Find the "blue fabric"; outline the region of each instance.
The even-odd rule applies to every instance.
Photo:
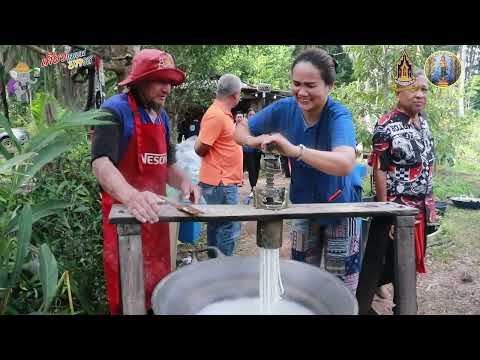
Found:
[[[358,187],[363,188],[363,180],[364,178],[367,174],[367,166],[363,164],[356,164],[354,170],[352,174],[352,182],[355,187]]]
[[[352,173],[352,183],[357,194],[358,198],[362,199],[363,184],[363,180],[364,178],[367,174],[367,166],[363,164],[356,164],[354,169]]]
[[[308,127],[304,119],[303,114],[294,97],[288,97],[272,104],[253,116],[248,122],[251,133],[256,136],[267,133],[279,132],[295,145],[303,144],[307,147],[325,151],[330,151],[339,146],[345,146],[356,147],[355,133],[351,114],[343,105],[329,97],[321,114],[320,120],[313,127]],[[292,168],[290,191],[290,200],[294,203],[325,203],[332,194],[341,188],[342,192],[333,202],[340,203],[360,201],[358,194],[354,189],[352,175],[342,177],[329,175],[315,169],[303,162],[291,158]],[[339,223],[334,219],[323,219],[318,223],[325,224]]]
[[[131,137],[134,131],[134,119],[133,114],[128,103],[128,94],[119,94],[113,96],[105,101],[102,106],[102,109],[106,110],[114,114],[116,120],[120,122],[122,130],[120,145],[119,159],[121,159],[126,151]],[[158,117],[155,122],[157,124],[163,123],[166,131],[166,140],[170,139],[170,131],[169,118],[165,110],[162,109]],[[137,106],[141,116],[141,120],[143,124],[151,123],[150,117],[142,106]]]
[[[246,152],[251,153],[256,152],[260,152],[260,150],[244,145],[243,146],[243,151]]]
[[[236,242],[240,238],[241,223],[237,221],[238,222],[207,222],[207,242],[209,246],[217,246],[225,255],[229,256],[233,254]],[[202,190],[202,194],[208,204],[228,204],[235,205],[240,203],[240,198],[237,185],[226,185],[213,186],[202,183],[198,184]]]

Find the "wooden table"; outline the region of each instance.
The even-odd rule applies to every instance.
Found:
[[[372,232],[366,247],[357,295],[360,314],[369,314],[380,274],[381,262],[387,247],[389,224],[395,224],[395,276],[394,283],[396,307],[395,314],[416,314],[416,281],[414,223],[417,209],[394,203],[378,203],[310,204],[293,204],[283,210],[272,210],[256,209],[248,205],[195,205],[204,212],[198,216],[191,216],[177,210],[169,205],[161,205],[160,222],[176,222],[193,221],[197,222],[220,221],[258,221],[257,236],[272,235],[272,228],[279,236],[282,231],[282,223],[284,219],[298,219],[322,217],[373,217],[372,226],[378,231]],[[144,301],[143,260],[139,222],[132,216],[124,205],[113,205],[109,218],[110,223],[117,225],[119,246],[123,314],[145,314]],[[268,231],[261,231],[268,228]]]

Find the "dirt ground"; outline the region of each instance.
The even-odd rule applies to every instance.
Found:
[[[459,209],[449,206],[447,214],[442,221],[441,231],[428,240],[426,262],[427,274],[417,274],[418,315],[448,314],[454,315],[469,314],[480,314],[480,224],[475,227],[478,222],[480,211]],[[241,236],[235,250],[235,255],[248,256],[258,255],[258,249],[256,245],[256,222],[242,222]],[[376,296],[372,305],[373,309],[381,315],[392,315],[393,297],[393,287],[387,286],[390,296],[387,300]],[[288,238],[288,222],[284,221],[283,245],[279,255],[283,258],[290,258],[290,250],[291,244]],[[247,175],[244,184],[240,189],[240,194],[242,202],[250,192],[250,188]],[[276,178],[276,186],[288,186],[290,180],[279,174]],[[266,181],[261,177],[258,182],[258,186],[263,187]]]

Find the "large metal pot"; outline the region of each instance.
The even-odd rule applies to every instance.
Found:
[[[223,300],[259,296],[259,257],[233,256],[228,257],[219,253],[218,257],[186,266],[170,274],[157,284],[152,296],[152,306],[155,314],[164,315],[194,315],[207,305]],[[358,305],[356,299],[347,287],[335,276],[314,266],[293,260],[280,260],[281,275],[285,291],[284,298],[302,305],[319,315],[356,315],[358,311]]]

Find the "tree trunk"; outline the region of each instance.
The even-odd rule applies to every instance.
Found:
[[[6,93],[7,92],[6,85],[4,82],[3,77],[4,76],[0,76],[0,90],[2,99],[2,103],[5,117],[10,121],[9,116],[9,110]]]
[[[422,46],[418,45],[416,47],[416,62],[418,67],[418,64],[420,64],[421,56],[422,54],[421,47]]]
[[[107,71],[111,71],[115,72],[117,79],[117,84],[126,78],[131,69],[131,64],[126,57],[128,55],[132,57],[141,50],[141,45],[110,45],[105,51],[106,56],[112,60],[104,63],[104,69]],[[119,93],[121,90],[119,87]]]
[[[383,90],[385,99],[387,99],[389,94],[388,83],[388,72],[389,66],[391,66],[387,60],[387,58],[388,46],[383,45],[382,48],[383,52],[382,61],[382,68],[383,66],[382,76]]]
[[[64,94],[65,104],[68,108],[76,110],[79,110],[73,95],[73,83],[71,77],[71,71],[66,68],[62,67],[61,70],[61,80]]]
[[[465,115],[465,69],[461,72],[460,79],[459,87],[460,97],[458,105],[458,113],[460,117],[466,116]],[[462,64],[465,64],[466,57],[468,48],[466,45],[462,45],[459,49],[459,56]]]

